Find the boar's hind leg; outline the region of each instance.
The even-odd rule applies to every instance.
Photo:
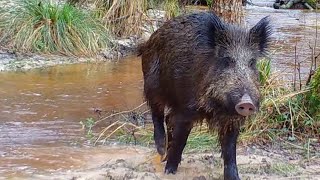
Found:
[[[235,125],[231,124],[227,124],[229,125],[224,125],[224,127],[220,127],[219,134],[219,138],[221,146],[222,151],[222,155],[224,162],[224,179],[227,180],[239,180],[239,179],[236,161],[236,144],[239,133],[239,127]]]
[[[164,109],[162,106],[156,105],[151,105],[152,121],[153,121],[154,129],[154,139],[158,153],[162,156],[164,155],[166,151],[165,146],[165,138],[164,119]]]
[[[174,128],[172,134],[172,138],[168,152],[167,158],[167,162],[165,168],[165,173],[167,174],[171,174],[169,173],[175,174],[177,170],[178,164],[180,163],[183,150],[186,144],[187,139],[189,135],[193,125],[194,116],[190,115],[190,113],[175,113],[174,115],[170,117],[170,118],[171,123],[174,123]]]

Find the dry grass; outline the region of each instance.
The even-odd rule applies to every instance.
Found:
[[[140,1],[132,0],[116,0],[110,1],[100,0],[96,0],[95,3],[98,16],[100,16],[112,32],[117,36],[126,37],[132,35],[141,35],[142,31],[141,28],[144,22],[144,14],[148,7],[148,0],[138,0]]]
[[[164,9],[166,13],[166,19],[170,19],[179,15],[183,12],[181,8],[182,8],[179,3],[179,0],[165,0],[164,3]]]

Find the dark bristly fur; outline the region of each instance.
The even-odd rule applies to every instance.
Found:
[[[165,169],[165,173],[175,173],[181,158],[182,152],[189,134],[195,122],[205,119],[211,129],[217,129],[222,149],[222,154],[224,161],[224,179],[239,179],[236,162],[236,143],[239,133],[239,129],[245,118],[236,113],[235,106],[244,94],[248,94],[256,107],[259,107],[260,96],[259,91],[258,71],[256,67],[256,60],[265,54],[270,38],[271,31],[268,18],[264,18],[250,30],[245,29],[222,22],[217,16],[209,12],[201,12],[178,17],[167,22],[154,33],[146,43],[140,46],[139,53],[142,57],[142,66],[144,78],[144,89],[145,97],[151,109],[154,126],[154,138],[158,152],[163,156],[166,151],[166,144],[164,124],[164,108],[168,107],[171,111],[166,117],[166,122],[168,126],[168,145],[167,163]]]

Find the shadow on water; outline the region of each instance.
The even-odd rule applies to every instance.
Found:
[[[99,108],[106,111],[132,109],[143,102],[142,93],[142,80],[141,63],[138,58],[129,58],[116,63],[84,64],[69,65],[25,72],[12,72],[0,73],[0,145],[0,176],[15,176],[29,174],[35,172],[49,172],[62,169],[69,169],[81,167],[88,159],[88,153],[102,153],[102,150],[90,151],[86,147],[78,148],[84,140],[84,133],[79,122],[94,115],[93,108]],[[248,6],[246,12],[247,22],[250,27],[264,16],[270,15],[274,29],[271,55],[274,67],[278,70],[288,73],[288,77],[292,76],[295,55],[294,50],[297,45],[298,61],[302,63],[301,70],[305,77],[309,69],[311,51],[308,45],[314,43],[316,13],[297,10],[276,10],[266,7]]]

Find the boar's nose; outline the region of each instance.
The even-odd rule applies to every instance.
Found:
[[[239,103],[235,106],[235,108],[238,114],[242,115],[243,116],[248,116],[254,114],[256,110],[256,108],[253,103],[252,100],[248,94],[244,94],[241,99]]]

